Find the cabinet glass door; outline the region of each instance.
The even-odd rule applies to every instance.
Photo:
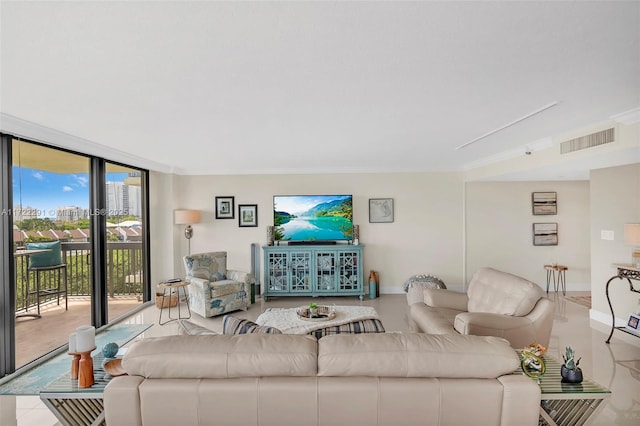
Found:
[[[336,257],[335,253],[329,252],[316,252],[316,283],[318,292],[336,292]]]
[[[291,274],[291,292],[310,292],[311,290],[310,278],[311,272],[310,268],[311,262],[310,263],[311,253],[309,252],[293,252],[290,254]]]
[[[268,287],[270,292],[288,292],[287,280],[288,272],[287,274],[288,262],[286,253],[269,253],[267,261],[269,265],[268,271],[270,276],[266,277]]]
[[[338,252],[338,264],[339,286],[339,291],[346,291],[359,290],[361,283],[359,283],[358,266],[358,253],[349,251]]]

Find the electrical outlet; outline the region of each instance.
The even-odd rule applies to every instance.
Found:
[[[609,240],[613,241],[614,239],[614,231],[608,230],[601,230],[601,239],[604,240]]]

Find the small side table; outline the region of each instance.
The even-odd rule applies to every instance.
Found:
[[[616,320],[609,292],[609,285],[616,279],[622,280],[626,279],[629,285],[629,291],[635,293],[640,293],[640,287],[636,288],[632,280],[636,281],[640,281],[640,269],[633,264],[615,263],[612,265],[617,268],[617,274],[612,277],[607,281],[605,291],[612,317],[612,325],[610,333],[605,343],[609,344],[615,329],[629,334],[637,336],[629,331],[623,326],[616,326]]]
[[[550,285],[551,279],[552,277],[553,279],[554,290],[557,294],[559,286],[561,287],[563,295],[566,295],[566,277],[565,273],[568,268],[567,266],[554,264],[547,264],[543,266],[547,273],[547,282],[546,291],[548,294]],[[557,277],[555,276],[557,271]]]
[[[163,283],[158,284],[158,288],[163,290],[162,300],[159,319],[159,325],[163,325],[175,320],[182,319],[187,319],[191,318],[191,313],[189,303],[189,299],[186,288],[189,284],[189,282],[183,281],[177,281],[179,282]],[[174,291],[174,289],[178,299],[177,303],[178,313],[178,317],[171,317],[171,297]],[[185,299],[188,312],[188,316],[182,317],[180,305],[180,289],[182,289],[183,296]],[[162,323],[162,315],[165,308],[165,300],[168,296],[168,316],[170,318]]]

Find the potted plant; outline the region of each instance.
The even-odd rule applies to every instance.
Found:
[[[581,383],[583,380],[582,370],[578,367],[581,357],[576,362],[574,359],[575,356],[574,351],[571,346],[568,346],[564,355],[563,356],[564,363],[561,367],[562,382],[569,383]]]
[[[318,307],[316,303],[311,303],[309,306],[309,316],[312,317],[316,317],[318,314]]]

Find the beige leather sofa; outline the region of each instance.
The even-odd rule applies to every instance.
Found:
[[[316,426],[339,425],[359,426],[446,425],[537,425],[540,402],[539,385],[521,374],[510,374],[519,368],[518,356],[504,339],[491,337],[387,333],[383,334],[333,335],[317,340],[311,336],[250,334],[241,335],[173,336],[144,339],[134,344],[123,358],[123,366],[129,375],[113,378],[106,388],[104,398],[107,425],[169,425]]]
[[[445,334],[458,333],[466,335],[497,336],[507,339],[514,348],[523,348],[534,341],[548,347],[554,317],[555,305],[553,301],[545,297],[543,289],[536,284],[520,277],[490,268],[481,268],[474,275],[469,284],[467,293],[462,293],[437,289],[427,289],[423,291],[424,301],[410,304],[410,315],[414,328],[418,331],[431,334]]]

